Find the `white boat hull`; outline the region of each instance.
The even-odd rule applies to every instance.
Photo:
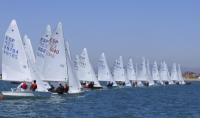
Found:
[[[47,98],[51,97],[51,93],[49,92],[42,92],[34,91],[36,92],[28,91],[2,91],[1,93],[4,99],[13,98]]]

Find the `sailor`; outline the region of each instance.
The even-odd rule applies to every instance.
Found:
[[[107,86],[110,87],[114,86],[113,85],[113,82],[110,82],[110,80]]]
[[[88,85],[88,88],[93,88],[94,86],[94,82],[90,82]]]
[[[24,91],[25,90],[27,89],[27,85],[25,81],[20,84],[20,89],[21,87]]]
[[[58,94],[63,94],[64,92],[64,88],[62,84],[60,82],[58,89],[57,87],[56,91]]]
[[[35,91],[37,88],[36,80],[34,80],[31,85],[30,90]]]

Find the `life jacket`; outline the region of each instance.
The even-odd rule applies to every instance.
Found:
[[[24,81],[24,83],[22,83],[21,88],[23,89],[27,89],[27,85]]]
[[[63,86],[59,86],[56,90],[57,93],[59,94],[63,94],[64,92],[65,91]]]
[[[35,83],[34,82],[31,86],[31,90],[35,91],[37,88],[37,84]]]

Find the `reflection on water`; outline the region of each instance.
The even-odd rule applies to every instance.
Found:
[[[27,118],[25,117],[33,118],[38,117],[47,118],[51,117],[62,118],[70,117],[69,118],[115,118],[125,118],[123,117],[131,118],[135,117],[138,118],[142,118],[146,117],[151,118],[178,118],[176,117],[185,118],[190,117],[199,118],[200,114],[200,82],[195,82],[191,85],[179,86],[175,85],[171,86],[161,86],[145,88],[130,88],[114,89],[110,89],[98,91],[93,91],[87,92],[83,95],[79,96],[64,96],[54,95],[48,99],[32,99],[4,100],[0,101],[0,118],[4,117],[9,118],[9,117],[22,118]],[[4,86],[0,89],[5,88]]]

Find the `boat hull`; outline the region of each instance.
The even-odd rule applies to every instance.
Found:
[[[3,91],[1,92],[3,99],[9,99],[24,98],[47,98],[51,97],[51,93],[49,92],[42,92],[34,91],[36,92],[28,91]]]

